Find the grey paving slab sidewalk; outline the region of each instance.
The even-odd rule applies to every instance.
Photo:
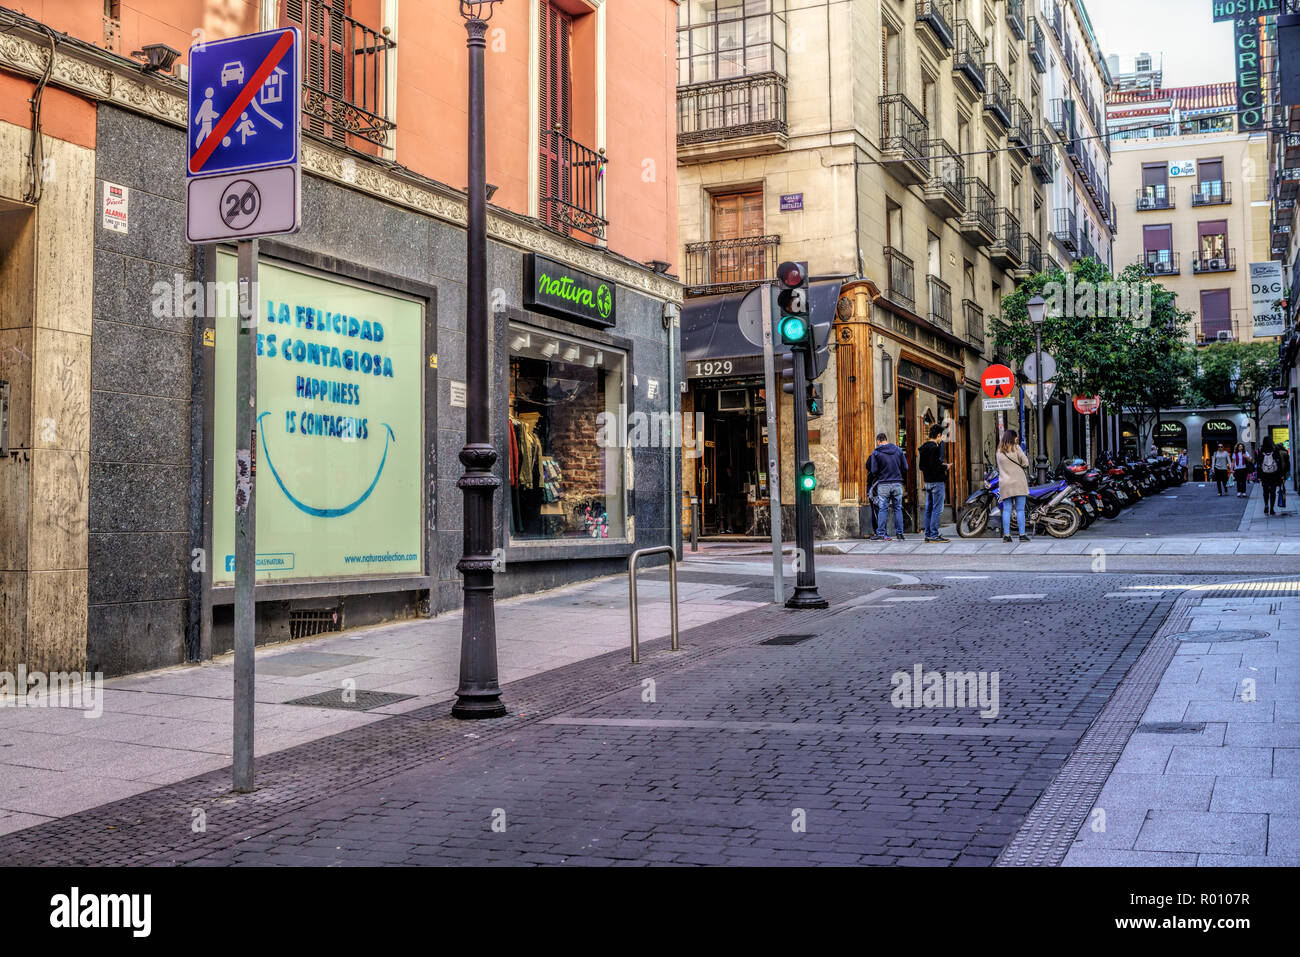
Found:
[[[1170,621],[1181,618],[1183,633],[1205,636],[1180,641],[1135,732],[1128,741],[1064,862],[1066,866],[1300,866],[1300,623],[1300,597],[1284,596],[1201,598],[1193,592],[1185,595]],[[1232,631],[1256,632],[1258,637],[1241,640]]]
[[[233,658],[228,655],[208,663],[176,667],[104,681],[102,714],[89,719],[85,709],[62,707],[16,707],[13,699],[0,699],[0,835],[227,766],[231,761]],[[456,611],[430,620],[402,622],[261,648],[257,654],[256,753],[261,756],[449,699],[458,684],[461,615]],[[497,603],[500,681],[506,683],[629,646],[626,577],[617,576]],[[679,626],[683,630],[727,618],[764,604],[751,595],[735,596],[739,586],[732,580],[710,581],[688,574],[679,586]],[[363,713],[285,703],[318,692],[340,689],[350,679],[357,689],[401,693],[411,698]],[[648,572],[638,586],[642,643],[668,634],[668,585]]]

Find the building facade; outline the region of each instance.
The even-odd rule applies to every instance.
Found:
[[[680,5],[678,19],[678,196],[684,277],[683,346],[688,380],[687,409],[704,413],[707,439],[701,459],[686,465],[682,487],[701,500],[704,532],[765,534],[769,520],[768,441],[781,442],[782,488],[792,487],[792,398],[783,397],[778,437],[766,435],[760,337],[746,334],[744,296],[786,260],[807,261],[813,277],[839,288],[838,304],[825,306],[831,347],[822,412],[810,425],[818,535],[832,537],[870,533],[867,460],[879,432],[902,446],[912,466],[931,425],[946,424],[950,504],[980,482],[996,425],[980,406],[979,376],[992,359],[991,321],[1019,279],[1090,254],[1109,261],[1111,215],[1104,136],[1098,136],[1107,75],[1081,4],[938,0],[842,4],[695,0]],[[916,480],[906,490],[908,516],[917,518],[920,488]]]
[[[187,109],[184,52],[191,44],[293,23],[304,38],[302,230],[261,243],[259,324],[258,641],[279,640],[396,618],[427,616],[458,606],[465,406],[466,33],[456,5],[322,0],[211,3],[138,0],[35,3],[0,12],[0,375],[9,396],[10,426],[0,467],[0,668],[89,669],[115,674],[210,657],[230,648],[233,594],[233,247],[185,242],[185,141],[196,129]],[[675,3],[606,4],[600,0],[531,0],[496,8],[487,39],[490,332],[494,350],[491,407],[501,493],[495,498],[501,596],[622,570],[632,549],[675,542],[678,455],[671,447],[601,439],[601,422],[675,413],[679,371],[671,329],[681,287],[668,272],[677,253],[675,163],[670,139]],[[553,293],[565,284],[594,290],[595,311]]]
[[[1177,294],[1177,306],[1194,314],[1190,335],[1197,345],[1256,341],[1252,299],[1251,264],[1269,262],[1271,238],[1267,138],[1263,133],[1236,132],[1232,125],[1237,101],[1234,83],[1117,95],[1111,102],[1113,181],[1133,224],[1116,241],[1117,267],[1139,262],[1145,274]],[[1177,409],[1162,414],[1156,435],[1140,435],[1131,421],[1123,424],[1122,435],[1131,452],[1145,451],[1153,444],[1169,455],[1187,448],[1191,464],[1206,461],[1220,442],[1258,442],[1251,425],[1237,409]],[[1267,415],[1260,426],[1264,431],[1277,423],[1278,415]]]

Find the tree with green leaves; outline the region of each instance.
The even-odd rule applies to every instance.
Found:
[[[1186,400],[1192,406],[1234,405],[1249,417],[1258,436],[1261,417],[1282,403],[1272,395],[1280,380],[1281,362],[1276,344],[1270,341],[1256,342],[1224,342],[1208,345],[1198,351],[1198,369],[1189,384]]]
[[[1043,348],[1058,361],[1057,388],[1068,394],[1097,395],[1109,409],[1124,409],[1136,418],[1140,433],[1150,432],[1161,411],[1177,405],[1196,366],[1186,334],[1192,315],[1177,308],[1175,294],[1149,279],[1138,265],[1129,265],[1116,277],[1097,259],[1089,258],[1074,263],[1070,269],[1039,274],[1024,281],[1013,295],[1003,298],[1001,312],[992,322],[997,349],[1019,361],[1035,349],[1034,328],[1028,317],[1027,302],[1039,294],[1049,303],[1042,329]]]

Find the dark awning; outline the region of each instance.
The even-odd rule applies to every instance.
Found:
[[[681,348],[684,361],[755,356],[763,355],[761,335],[761,298],[765,285],[747,292],[691,298],[684,302],[681,315]],[[809,298],[810,317],[819,348],[825,348],[828,341],[843,282],[836,280],[811,284]],[[776,354],[786,354],[790,349],[777,339],[773,342]]]

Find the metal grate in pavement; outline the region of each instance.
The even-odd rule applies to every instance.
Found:
[[[764,645],[789,646],[798,644],[819,636],[812,634],[788,634],[786,635],[778,635],[760,642],[757,644]]]
[[[1137,725],[1134,733],[1177,734],[1195,734],[1202,733],[1206,727],[1206,722],[1149,722]]]
[[[333,689],[289,701],[283,703],[290,705],[329,708],[353,711],[366,711],[412,698],[413,695],[365,690],[348,691],[345,699],[344,689]]]
[[[1156,633],[1083,736],[1080,743],[1039,798],[1012,839],[995,862],[996,866],[1057,866],[1063,860],[1146,709],[1178,646],[1169,636],[1191,623],[1187,611],[1203,597],[1199,594],[1156,604],[1135,638],[1141,641]]]
[[[941,590],[946,586],[935,583],[911,583],[909,584],[896,584],[885,586],[892,591],[922,591]]]

